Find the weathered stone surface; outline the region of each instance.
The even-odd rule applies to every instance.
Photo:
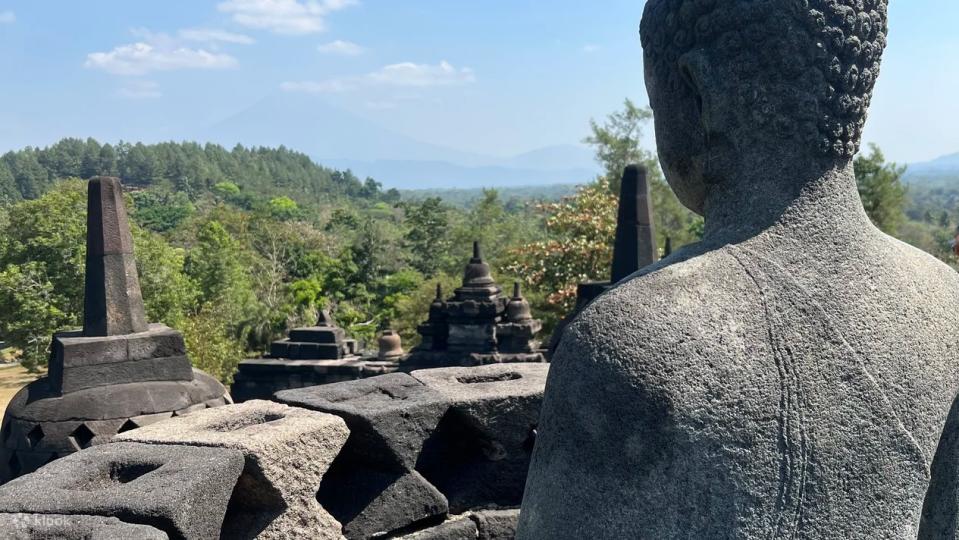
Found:
[[[478,538],[478,532],[476,524],[469,518],[464,516],[458,516],[440,524],[406,535],[397,537],[406,540],[472,540]]]
[[[940,538],[930,524],[956,523],[955,463],[938,444],[958,427],[948,415],[959,388],[957,357],[959,275],[934,259],[877,231],[863,210],[851,161],[858,145],[886,33],[886,1],[712,2],[649,0],[642,27],[648,92],[655,117],[659,156],[670,185],[686,206],[705,215],[704,241],[681,249],[599,297],[568,328],[553,360],[518,530],[519,539],[634,537],[638,531],[651,538]],[[930,514],[919,528],[924,503]]]
[[[229,402],[229,396],[223,394],[222,385],[198,370],[192,382],[161,382],[135,383],[87,389],[56,397],[50,390],[45,379],[38,380],[21,390],[11,402],[6,412],[0,434],[0,483],[30,472],[55,459],[79,450],[107,442],[117,434],[141,427],[171,417],[210,407],[217,407]],[[114,414],[122,415],[117,418],[108,418]]]
[[[197,539],[219,539],[221,524],[234,486],[243,468],[244,458],[240,451],[225,449],[119,443],[99,446],[58,460],[29,475],[21,477],[0,487],[0,513],[80,514],[116,517],[124,521],[149,525],[165,532],[174,538]]]
[[[345,534],[350,538],[363,538],[375,532],[386,532],[404,527],[416,521],[447,513],[447,503],[445,497],[413,470],[426,441],[430,438],[448,408],[448,401],[407,374],[390,374],[361,380],[279,392],[275,399],[285,403],[342,416],[350,430],[350,437],[321,486],[319,498],[321,502],[343,525]]]
[[[87,389],[60,396],[51,391],[45,377],[28,385],[14,396],[8,407],[8,412],[17,419],[39,421],[60,421],[71,419],[107,420],[176,411],[202,403],[218,400],[221,404],[229,400],[219,382],[201,371],[193,369],[194,379],[190,381],[157,381],[112,385],[104,387]]]
[[[336,462],[325,477],[317,496],[322,506],[343,524],[343,534],[349,539],[364,539],[372,536],[406,528],[418,522],[445,515],[448,510],[447,500],[439,491],[415,471],[392,469],[379,469],[351,460],[348,454]]]
[[[95,540],[168,540],[169,536],[162,531],[146,525],[126,523],[111,517],[52,514],[37,514],[18,513],[14,514],[0,514],[0,530],[3,538],[10,540],[65,540],[74,539]]]
[[[62,394],[93,387],[134,382],[167,380],[172,381],[190,381],[193,377],[192,365],[186,355],[185,345],[181,334],[163,325],[153,324],[147,331],[130,335],[86,337],[80,332],[64,332],[54,335],[48,380],[52,390]]]
[[[477,525],[479,540],[513,540],[516,535],[516,528],[518,523],[520,511],[519,509],[506,509],[502,510],[484,510],[470,513],[470,517]]]
[[[411,375],[449,401],[452,405],[418,460],[417,469],[448,498],[451,512],[460,513],[472,508],[494,505],[503,506],[517,506],[521,503],[549,364],[498,364],[471,368],[448,368],[414,371]]]
[[[343,420],[339,417],[266,401],[255,400],[240,404],[205,410],[119,435],[116,441],[220,447],[241,451],[245,458],[245,468],[234,491],[224,524],[223,536],[233,539],[253,538],[270,539],[299,537],[320,538],[340,538],[340,525],[317,502],[316,495],[322,478],[347,439],[349,433]]]
[[[98,177],[88,182],[87,247],[85,277],[84,336],[106,336],[138,333],[148,331],[133,251],[133,244],[120,182],[118,178]]]
[[[393,466],[403,469],[412,469],[425,441],[430,436],[449,405],[443,396],[406,374],[395,373],[361,380],[279,392],[275,396],[279,402],[342,416],[350,430],[350,437],[343,452],[380,467]]]

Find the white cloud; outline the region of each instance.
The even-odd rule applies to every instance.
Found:
[[[16,17],[13,11],[0,11],[0,24],[11,24],[16,21]]]
[[[359,2],[355,0],[307,0],[302,2],[298,0],[226,0],[218,4],[218,10],[231,14],[234,21],[246,27],[269,30],[276,33],[294,35],[321,32],[326,29],[325,17],[332,12],[342,10]]]
[[[601,50],[601,46],[596,44],[587,44],[583,46],[582,51],[587,54],[596,52],[600,50]]]
[[[410,62],[388,65],[373,73],[369,74],[367,78],[379,84],[398,86],[416,87],[445,86],[464,84],[475,82],[475,75],[471,68],[457,69],[444,60],[437,65],[417,64]]]
[[[238,44],[252,44],[255,42],[253,38],[242,34],[230,32],[218,29],[206,28],[192,28],[179,31],[179,35],[183,40],[210,43],[220,42]]]
[[[143,41],[119,46],[108,52],[96,52],[88,54],[85,67],[101,70],[120,75],[141,75],[155,71],[164,71],[184,69],[222,69],[235,67],[238,63],[235,58],[227,54],[215,53],[202,49],[193,49],[185,47],[155,45]]]
[[[475,82],[476,78],[472,69],[468,68],[457,69],[445,60],[436,65],[407,62],[389,65],[371,73],[362,76],[337,78],[319,81],[284,82],[280,87],[287,91],[317,93],[334,93],[347,91],[362,87],[414,87],[418,88],[461,85]]]
[[[124,98],[131,99],[145,99],[158,98],[162,96],[159,85],[156,82],[147,80],[131,81],[122,87],[117,91],[117,95]]]
[[[361,54],[364,52],[364,48],[356,43],[340,40],[336,40],[328,43],[317,46],[318,51],[325,54],[333,54],[347,56],[356,56]]]

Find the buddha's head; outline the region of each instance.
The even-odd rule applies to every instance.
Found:
[[[660,160],[669,183],[686,207],[702,214],[709,185],[725,181],[742,173],[743,163],[762,163],[766,157],[785,162],[843,167],[858,151],[861,135],[886,40],[887,24],[887,0],[648,0],[641,27],[647,89],[654,114]]]

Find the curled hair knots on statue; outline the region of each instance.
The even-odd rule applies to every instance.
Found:
[[[881,54],[886,44],[888,0],[648,0],[641,27],[642,41],[645,57],[655,76],[669,91],[678,92],[687,84],[677,62],[687,52],[697,49],[704,50],[712,62],[722,64],[733,77],[741,127],[755,131],[755,137],[797,138],[825,155],[852,157],[858,151],[861,134],[879,68]]]

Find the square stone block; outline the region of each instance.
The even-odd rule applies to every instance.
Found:
[[[222,523],[231,494],[244,465],[243,453],[232,449],[117,443],[97,446],[60,459],[28,475],[15,479],[0,487],[0,513],[74,514],[116,517],[126,522],[148,525],[163,531],[174,538],[213,540],[219,538]]]
[[[303,328],[296,328],[290,331],[289,336],[290,341],[297,342],[307,342],[333,344],[342,342],[345,337],[345,332],[342,328],[326,327],[305,327]]]
[[[457,513],[484,506],[517,506],[521,503],[549,368],[549,364],[495,364],[486,366],[445,368],[413,371],[411,375],[452,403],[450,409],[421,455],[417,469],[448,498],[451,512]]]
[[[49,378],[51,388],[57,393],[63,394],[85,389],[109,385],[150,381],[190,381],[193,377],[191,364],[187,357],[182,334],[161,324],[154,324],[145,332],[126,335],[98,337],[85,337],[79,332],[70,332],[58,334],[54,337],[50,361]]]
[[[168,540],[169,536],[164,532],[147,525],[126,523],[111,517],[77,515],[16,513],[14,514],[0,514],[0,530],[3,538],[11,540],[43,540],[76,539],[101,540]]]
[[[347,440],[349,432],[344,421],[339,417],[267,401],[254,400],[240,404],[199,411],[181,418],[175,418],[119,435],[116,440],[156,444],[188,445],[227,448],[242,452],[245,458],[245,467],[233,495],[224,524],[223,537],[234,539],[253,538],[265,539],[300,537],[335,539],[340,537],[340,524],[321,507],[316,498],[323,476]]]
[[[349,540],[356,540],[378,537],[396,530],[404,529],[418,522],[444,516],[448,511],[448,502],[440,492],[415,471],[383,470],[354,462],[344,455],[342,459],[338,459],[325,477],[317,496],[323,507],[342,523],[344,536]]]
[[[370,378],[278,392],[275,397],[280,402],[340,416],[345,420],[351,434],[344,451],[357,459],[380,467],[393,466],[403,469],[413,469],[424,442],[431,434],[448,408],[448,400],[441,394],[432,390],[407,374],[395,373]]]

